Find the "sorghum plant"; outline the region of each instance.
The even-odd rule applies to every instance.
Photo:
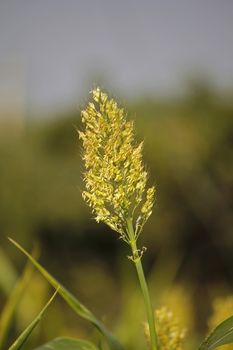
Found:
[[[141,261],[144,249],[138,249],[137,244],[137,240],[145,224],[152,212],[155,191],[155,187],[147,187],[148,174],[142,160],[142,151],[143,143],[137,144],[134,137],[134,127],[133,122],[127,120],[123,109],[119,107],[117,103],[98,88],[91,92],[93,99],[81,113],[84,130],[79,132],[79,136],[83,142],[83,158],[85,166],[84,181],[87,189],[83,193],[83,197],[90,206],[95,216],[97,222],[103,221],[105,223],[118,233],[123,240],[131,247],[132,256],[130,257],[135,264],[145,303],[149,327],[151,342],[151,348],[154,350],[158,347],[153,310]]]

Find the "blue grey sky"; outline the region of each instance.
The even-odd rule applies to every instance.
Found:
[[[0,0],[0,69],[1,85],[7,84],[7,80],[20,79],[28,103],[36,107],[49,107],[67,103],[81,97],[92,84],[97,83],[99,78],[110,82],[112,88],[117,89],[127,96],[134,96],[141,93],[167,93],[180,91],[184,78],[190,75],[200,74],[211,78],[215,84],[224,87],[233,86],[233,0],[227,0],[76,0]],[[5,74],[4,70],[11,71],[10,67],[14,67],[18,74]]]

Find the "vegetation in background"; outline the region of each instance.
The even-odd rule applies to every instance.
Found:
[[[179,101],[160,102],[148,101],[128,107],[136,112],[136,121],[139,131],[139,137],[145,137],[145,149],[146,161],[150,166],[151,179],[155,179],[158,187],[157,214],[152,216],[150,225],[146,228],[147,234],[144,238],[150,249],[145,256],[146,273],[151,278],[152,294],[157,301],[160,293],[153,286],[153,272],[160,270],[160,280],[169,276],[165,282],[167,289],[175,282],[186,286],[186,294],[190,292],[195,304],[194,324],[196,329],[194,339],[201,332],[205,332],[205,320],[208,315],[212,294],[227,294],[232,287],[232,216],[231,205],[232,165],[232,105],[228,101],[215,96],[211,93],[195,92],[191,96]],[[15,232],[15,237],[27,246],[38,236],[43,246],[42,260],[51,266],[56,275],[62,275],[65,283],[71,285],[101,316],[104,305],[107,315],[107,322],[114,328],[119,329],[119,323],[125,322],[120,317],[119,307],[123,302],[120,298],[131,289],[132,299],[138,300],[132,278],[127,282],[129,286],[124,286],[120,279],[119,271],[126,269],[126,265],[120,262],[120,245],[107,235],[107,229],[103,226],[98,227],[88,219],[87,210],[80,200],[79,192],[81,187],[78,176],[81,167],[78,163],[77,146],[73,124],[78,124],[74,117],[39,125],[29,125],[24,135],[14,139],[5,131],[1,138],[1,169],[0,178],[1,193],[0,204],[1,208],[0,219],[2,231],[1,245],[9,251],[4,237]],[[78,333],[84,334],[91,331],[82,324],[78,328],[73,326],[72,316],[64,315],[71,326],[66,326],[66,319],[58,325],[71,335]],[[99,281],[103,284],[110,284],[111,294],[98,288],[98,280],[94,281],[90,273],[91,289],[85,272],[81,272],[80,262],[83,270],[91,271],[91,265],[95,265]],[[159,260],[166,261],[173,255],[178,255],[177,265],[164,270],[162,262],[158,267]],[[139,337],[137,330],[130,340],[132,348],[136,349]],[[57,303],[55,320],[58,324],[58,314],[65,315],[61,303]],[[95,302],[95,296],[99,294],[103,300],[110,300],[101,306],[102,301]],[[136,302],[136,306],[140,315],[141,302]],[[43,337],[49,339],[41,323]],[[97,230],[105,231],[100,238]],[[15,256],[16,260],[22,265],[19,256]],[[110,314],[118,316],[111,320]],[[135,316],[127,315],[133,321]],[[64,273],[69,267],[70,273]],[[112,298],[116,302],[111,306]],[[54,328],[51,333],[57,333]]]

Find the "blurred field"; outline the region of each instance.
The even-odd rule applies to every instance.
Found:
[[[134,119],[139,140],[145,139],[145,159],[151,175],[151,182],[157,185],[157,200],[155,209],[142,237],[143,243],[148,248],[144,261],[155,305],[168,304],[173,308],[181,322],[193,332],[187,344],[192,348],[208,328],[207,321],[211,314],[211,304],[215,296],[232,294],[233,284],[233,224],[232,207],[233,177],[233,102],[231,93],[219,95],[207,86],[197,84],[192,86],[185,97],[161,99],[145,97],[125,104],[130,118]],[[109,325],[119,336],[128,349],[141,349],[143,342],[142,323],[145,317],[133,267],[126,257],[127,249],[108,228],[95,222],[81,197],[82,184],[81,177],[82,170],[79,141],[74,126],[80,126],[78,111],[58,113],[56,118],[36,120],[27,119],[21,126],[8,116],[7,120],[0,116],[0,244],[4,255],[1,260],[0,289],[0,303],[3,304],[16,279],[16,275],[21,272],[26,261],[8,242],[6,237],[11,236],[30,250],[36,241],[41,247],[41,262]],[[46,317],[46,327],[41,324],[31,341],[37,343],[62,333],[70,335],[85,336],[92,332],[85,322],[78,320],[59,299],[55,303]],[[35,273],[16,318],[11,337],[28,323],[47,298],[49,288],[40,276]],[[131,324],[130,330],[125,327]]]

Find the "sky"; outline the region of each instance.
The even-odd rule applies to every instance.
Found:
[[[179,91],[188,76],[206,77],[221,87],[233,87],[233,0],[69,0],[0,0],[0,93],[11,101],[10,94],[23,96],[27,103],[36,108],[48,108],[63,104],[68,104],[86,94],[87,90],[95,84],[101,83],[129,97],[147,93],[167,94]]]

